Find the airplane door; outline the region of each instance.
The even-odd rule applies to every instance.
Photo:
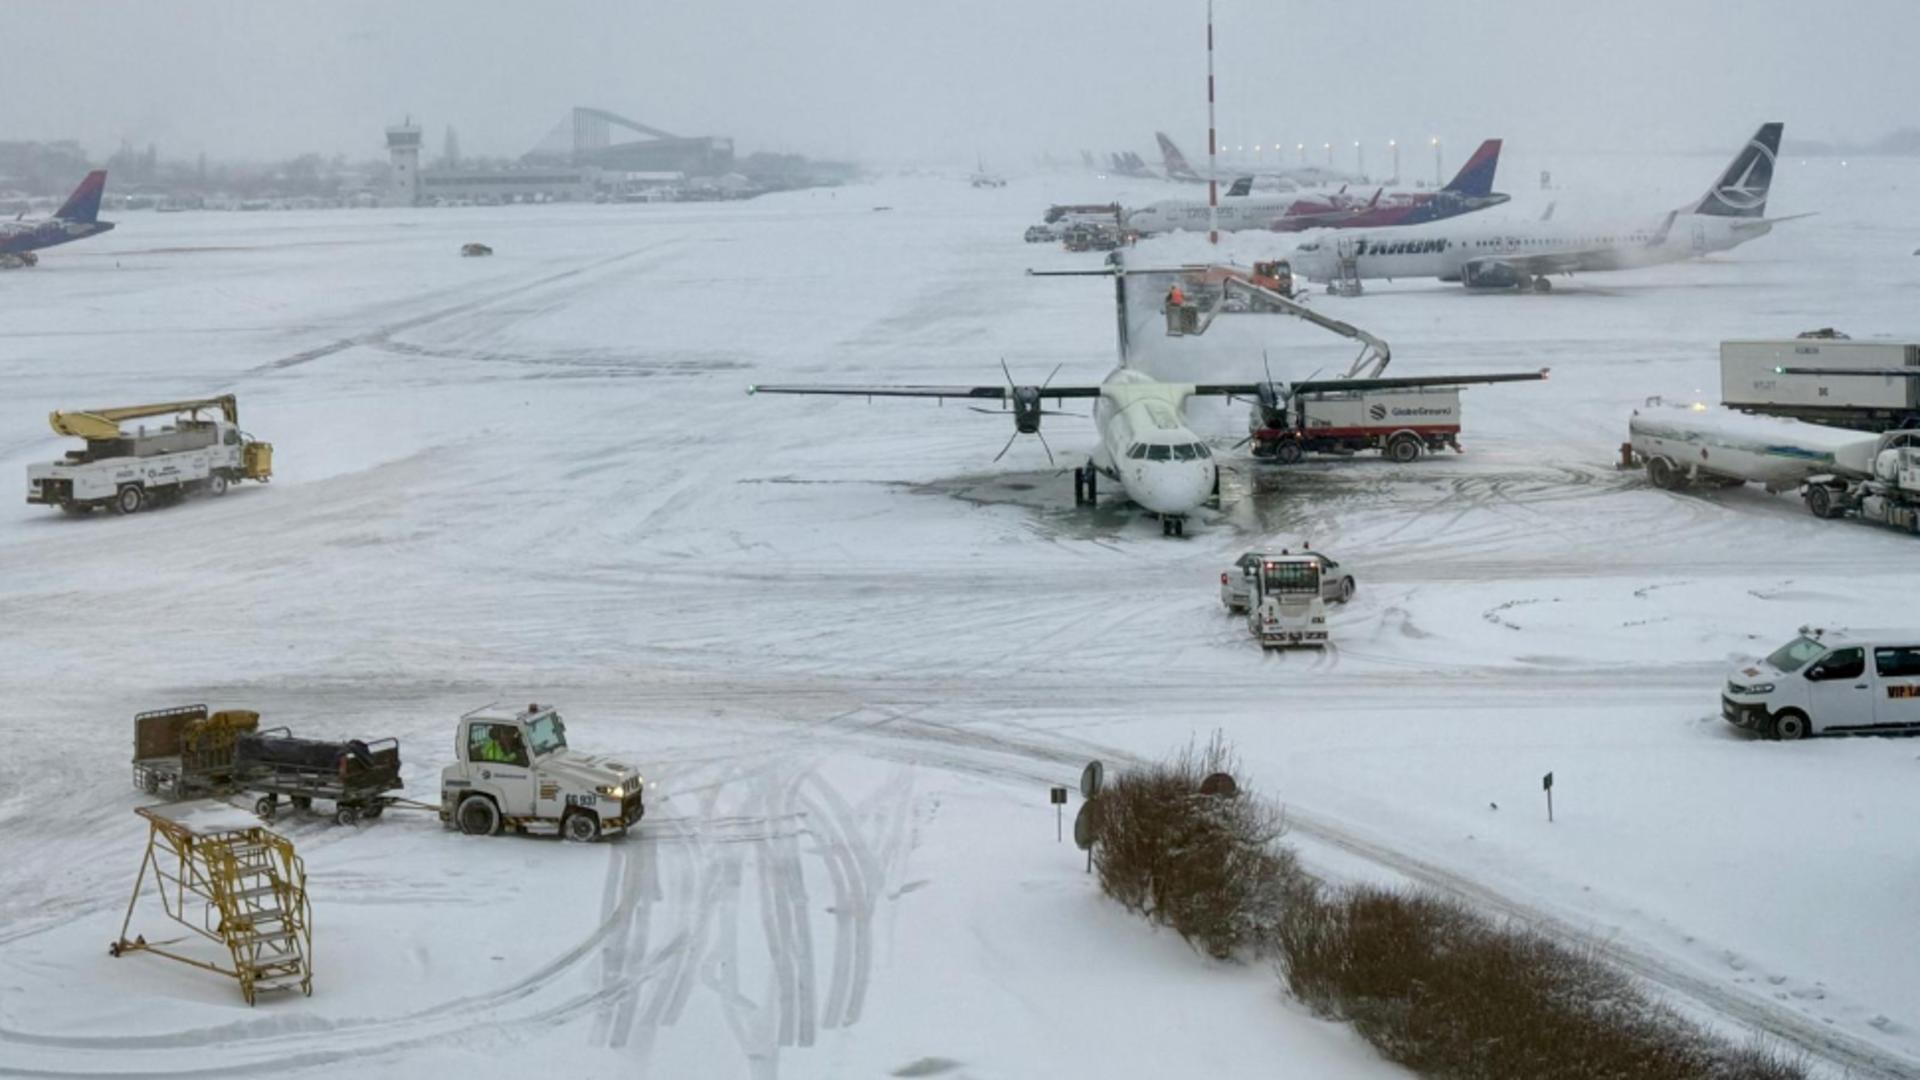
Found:
[[[1692,225],[1691,238],[1692,254],[1696,256],[1707,254],[1707,243],[1704,223],[1696,222]]]
[[[1873,660],[1877,681],[1874,701],[1876,725],[1920,726],[1920,645],[1874,648]]]
[[[1854,647],[1835,650],[1809,667],[1804,677],[1810,682],[1809,702],[1813,731],[1856,729],[1867,727],[1874,723],[1875,704],[1871,679],[1866,669],[1864,648]]]

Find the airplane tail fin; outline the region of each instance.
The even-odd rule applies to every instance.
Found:
[[[1491,194],[1502,144],[1501,139],[1489,139],[1484,141],[1456,175],[1443,190],[1472,197],[1483,197]]]
[[[1163,157],[1163,166],[1167,175],[1172,178],[1186,180],[1199,178],[1197,173],[1186,160],[1184,156],[1164,132],[1156,132],[1155,136]]]
[[[59,219],[78,222],[91,223],[97,220],[107,174],[105,170],[96,170],[87,174],[54,216]]]
[[[1235,179],[1224,195],[1230,197],[1243,197],[1249,195],[1254,179],[1250,176],[1244,176]]]
[[[1750,140],[1738,153],[1716,183],[1690,211],[1696,214],[1745,218],[1763,218],[1783,127],[1781,122],[1763,123]]]

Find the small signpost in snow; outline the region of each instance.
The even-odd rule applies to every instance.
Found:
[[[1083,770],[1080,780],[1080,790],[1086,800],[1076,818],[1075,833],[1077,845],[1087,852],[1087,873],[1092,871],[1092,848],[1098,832],[1100,811],[1097,799],[1104,785],[1104,764],[1097,759],[1089,762]],[[1064,789],[1056,789],[1056,803],[1065,803]]]
[[[1543,778],[1543,789],[1546,793],[1547,809],[1549,822],[1553,823],[1552,793],[1553,785],[1553,773],[1548,771]]]
[[[1056,842],[1063,842],[1063,808],[1067,801],[1068,790],[1062,786],[1055,786],[1051,788],[1050,797],[1051,803],[1056,807]]]

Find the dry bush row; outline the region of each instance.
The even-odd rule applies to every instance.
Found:
[[[1200,782],[1214,772],[1234,772],[1234,754],[1217,733],[1204,748],[1191,745],[1168,762],[1122,775],[1101,794],[1095,863],[1103,890],[1129,909],[1178,932],[1190,944],[1216,958],[1271,956],[1294,995],[1321,1015],[1348,1021],[1386,1058],[1436,1080],[1806,1080],[1806,1065],[1757,1046],[1738,1046],[1654,1002],[1618,969],[1524,927],[1488,920],[1452,900],[1426,892],[1324,887],[1300,868],[1292,851],[1276,843],[1285,828],[1273,806],[1246,793],[1200,795]]]

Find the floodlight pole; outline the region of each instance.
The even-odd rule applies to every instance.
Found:
[[[1207,11],[1207,94],[1209,127],[1208,138],[1209,244],[1218,245],[1217,213],[1218,205],[1217,172],[1216,156],[1217,152],[1215,105],[1213,9],[1212,0],[1208,0]]]

